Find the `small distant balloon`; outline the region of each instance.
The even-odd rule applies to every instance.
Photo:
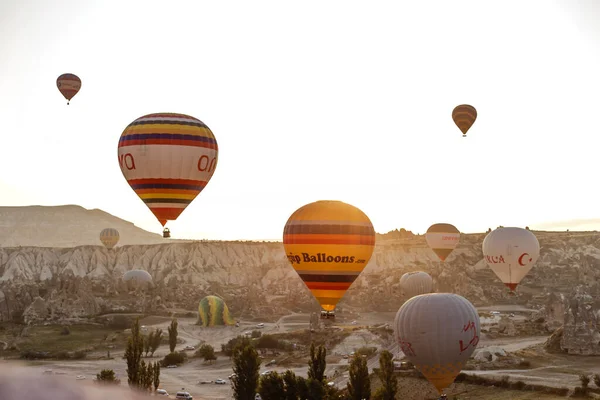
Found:
[[[402,293],[405,299],[409,299],[416,296],[433,292],[433,280],[431,276],[425,272],[421,271],[416,271],[403,274],[400,280],[400,285]]]
[[[466,133],[471,127],[474,123],[477,118],[477,111],[472,105],[463,104],[454,108],[452,113],[452,117],[455,123],[461,131],[463,133],[463,137],[466,137]]]
[[[78,93],[81,87],[81,81],[79,77],[70,73],[66,73],[59,76],[56,83],[59,90],[64,97],[68,100],[67,104],[69,104],[71,99]]]
[[[460,232],[455,226],[445,223],[438,223],[429,227],[425,236],[427,244],[435,253],[442,262],[449,256],[459,243],[460,239]]]
[[[120,237],[119,233],[116,229],[112,228],[104,228],[100,233],[100,240],[108,250],[112,249],[118,242]]]

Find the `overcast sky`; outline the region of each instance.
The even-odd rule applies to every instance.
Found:
[[[280,239],[289,214],[308,202],[327,199],[344,201],[363,209],[379,233],[402,227],[422,233],[434,222],[450,222],[464,232],[476,232],[500,225],[552,229],[600,228],[597,185],[600,120],[600,14],[597,2],[580,0],[438,1],[197,1],[81,1],[9,0],[0,2],[0,113],[1,119],[0,206],[76,204],[101,209],[153,232],[162,232],[161,225],[125,181],[117,161],[117,142],[124,128],[139,116],[160,111],[190,114],[208,124],[219,143],[219,164],[209,185],[170,227],[175,238],[241,239]],[[477,107],[478,118],[465,139],[451,119],[452,108],[464,102]],[[56,77],[69,71],[82,78],[82,89],[68,106],[56,87]]]

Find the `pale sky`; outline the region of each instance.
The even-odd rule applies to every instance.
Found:
[[[127,183],[118,166],[117,143],[124,128],[136,118],[153,112],[177,112],[192,115],[210,126],[219,143],[219,163],[208,186],[170,227],[176,239],[280,239],[289,215],[304,204],[318,200],[341,200],[363,209],[379,233],[402,227],[421,234],[435,222],[449,222],[463,232],[481,232],[499,225],[551,229],[600,228],[597,181],[600,116],[600,6],[594,0],[426,1],[262,1],[178,1],[4,0],[0,2],[0,113],[1,119],[0,206],[76,204],[101,209],[155,233],[163,232],[160,224]],[[451,119],[452,108],[463,102],[477,107],[478,118],[465,139]],[[56,87],[56,77],[67,72],[80,76],[83,86],[68,106]]]

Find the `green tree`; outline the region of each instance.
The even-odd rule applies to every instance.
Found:
[[[282,377],[284,382],[285,388],[285,400],[298,400],[299,394],[299,387],[297,378],[295,374],[292,370],[286,370]]]
[[[232,379],[235,400],[254,400],[257,391],[259,378],[259,373],[261,361],[254,347],[249,344],[244,347],[238,346],[233,350],[233,371],[235,375]]]
[[[308,364],[309,367],[308,372],[308,378],[313,379],[323,383],[326,366],[326,351],[325,347],[321,345],[316,349],[313,341],[310,350],[310,358]]]
[[[301,377],[297,377],[296,383],[298,392],[298,398],[302,400],[305,400],[309,398],[309,391],[307,379],[304,379],[306,378],[299,376]]]
[[[306,382],[307,382],[308,395],[307,400],[324,400],[326,391],[323,382],[312,378],[308,378]]]
[[[268,374],[260,377],[259,391],[258,392],[260,395],[262,400],[281,400],[285,398],[285,392],[284,381],[282,377],[276,372],[272,372]]]
[[[383,385],[376,392],[374,398],[377,400],[394,400],[398,390],[398,383],[394,371],[393,355],[389,351],[385,350],[380,354],[379,361],[380,369],[376,372]]]
[[[249,345],[253,345],[250,339],[244,336],[240,335],[231,339],[225,344],[221,344],[221,350],[226,356],[231,357],[233,356],[233,351],[237,346],[244,347]]]
[[[152,337],[152,341],[150,344],[150,348],[151,356],[153,357],[155,352],[159,347],[161,345],[163,332],[162,329],[156,329],[153,336]]]
[[[370,383],[366,358],[356,353],[351,361],[349,372],[349,381],[347,385],[350,400],[357,400],[370,399],[371,395]]]
[[[178,331],[177,329],[178,325],[177,320],[176,318],[173,318],[169,327],[168,326],[169,343],[170,351],[171,353],[175,351],[175,349],[177,342]]]
[[[582,374],[579,377],[581,384],[581,390],[583,394],[587,394],[589,390],[588,386],[589,386],[590,381],[590,377],[588,375]]]
[[[140,365],[143,349],[143,338],[140,333],[139,318],[137,318],[134,322],[131,329],[131,335],[128,340],[125,352],[125,356],[127,364],[128,385],[133,388],[139,387],[141,374],[140,369]]]
[[[153,342],[154,331],[153,331],[146,337],[144,337],[144,352],[146,357],[147,357],[149,352],[150,352],[151,346],[152,340]]]
[[[155,392],[158,388],[160,383],[160,366],[159,362],[155,362],[154,364],[153,375],[153,382],[154,390]]]
[[[197,355],[201,357],[206,361],[210,362],[216,360],[217,358],[215,354],[214,349],[211,345],[207,344],[203,344],[196,352]]]
[[[114,384],[118,385],[120,384],[120,380],[116,378],[115,372],[111,369],[102,369],[101,372],[96,375],[96,382],[98,383],[109,384]]]

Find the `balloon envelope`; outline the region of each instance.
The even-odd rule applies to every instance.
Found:
[[[428,246],[434,251],[441,261],[444,261],[449,256],[460,241],[460,232],[455,226],[445,223],[438,223],[429,227],[425,236]]]
[[[396,339],[403,353],[440,393],[452,383],[474,351],[479,341],[480,331],[480,323],[478,314],[474,306],[465,298],[456,294],[444,293],[434,293],[416,296],[410,299],[400,307],[395,318],[394,327]]]
[[[137,119],[127,126],[121,135],[118,146],[118,159],[121,170],[129,185],[151,210],[160,223],[164,226],[168,220],[175,220],[206,186],[210,180],[216,168],[218,156],[218,145],[213,133],[202,121],[185,114],[161,113],[146,115]]]
[[[430,293],[433,291],[433,280],[431,276],[425,272],[419,271],[411,272],[403,274],[400,280],[400,285],[403,296],[408,299],[418,295]]]
[[[118,243],[119,239],[120,238],[119,233],[116,229],[112,228],[104,228],[100,233],[100,240],[104,245],[107,249],[111,249]]]
[[[132,281],[140,283],[151,282],[152,282],[152,278],[151,276],[147,271],[143,270],[135,269],[136,270],[131,270],[124,273],[123,278],[124,281]]]
[[[58,77],[56,83],[59,90],[64,97],[69,101],[77,94],[81,87],[81,82],[80,78],[73,74],[69,73],[65,73]]]
[[[455,123],[464,135],[465,137],[467,132],[474,123],[477,117],[477,112],[475,108],[471,105],[463,104],[455,107],[452,113],[452,117]]]
[[[514,291],[518,285],[531,269],[539,256],[540,248],[538,240],[532,232],[528,230],[516,227],[502,227],[495,230],[486,235],[482,245],[483,255],[485,260],[489,266],[505,285]]]
[[[340,201],[319,201],[302,206],[290,216],[284,228],[283,243],[289,261],[324,310],[333,311],[339,301],[370,260],[375,244],[375,231],[369,218],[360,209]]]

